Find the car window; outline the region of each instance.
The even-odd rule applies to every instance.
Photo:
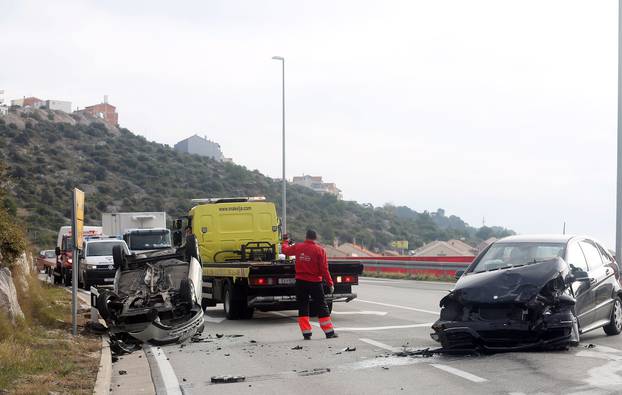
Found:
[[[501,242],[493,244],[479,260],[472,271],[476,273],[486,271],[510,268],[511,267],[521,266],[544,261],[563,256],[565,247],[564,243],[532,242]]]
[[[110,242],[88,243],[86,251],[86,256],[112,256],[112,250],[114,246],[121,246],[122,249],[125,249],[122,242]]]
[[[588,270],[593,270],[599,267],[603,264],[600,254],[598,250],[591,242],[584,241],[579,242],[581,248],[585,255],[588,265]]]
[[[610,253],[606,251],[606,249],[596,242],[593,243],[597,246],[597,247],[601,255],[602,260],[604,264],[609,265],[614,264],[612,263],[616,261],[615,260],[611,255]]]
[[[567,247],[566,261],[572,268],[576,268],[587,272],[588,268],[587,263],[585,256],[582,251],[577,242],[570,242]]]

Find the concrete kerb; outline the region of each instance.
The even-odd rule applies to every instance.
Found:
[[[109,339],[107,335],[102,335],[102,343],[100,363],[93,394],[98,395],[104,395],[109,394],[111,386],[112,372],[112,360],[109,342]]]

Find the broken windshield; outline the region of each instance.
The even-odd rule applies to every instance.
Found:
[[[487,271],[503,269],[536,263],[552,259],[557,257],[564,258],[565,248],[565,243],[527,242],[509,242],[505,243],[494,243],[487,252],[481,257],[472,271],[476,273]]]

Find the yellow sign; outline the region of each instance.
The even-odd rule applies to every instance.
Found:
[[[392,241],[391,244],[392,247],[397,249],[401,249],[405,250],[408,249],[408,241],[406,240],[402,240],[398,241]]]
[[[84,192],[74,187],[73,193],[74,211],[74,219],[75,221],[74,226],[76,230],[75,235],[75,249],[81,249],[83,242],[84,210],[84,203],[85,201]]]

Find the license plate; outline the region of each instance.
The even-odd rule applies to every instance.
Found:
[[[107,278],[103,280],[105,281],[103,282],[110,283],[114,282],[114,278]]]
[[[278,284],[285,285],[291,285],[295,284],[295,278],[279,278],[278,280]]]

